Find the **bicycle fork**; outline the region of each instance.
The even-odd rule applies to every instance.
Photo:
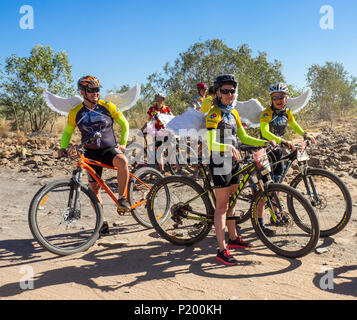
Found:
[[[73,184],[70,189],[67,206],[67,213],[65,217],[65,221],[70,222],[73,218],[75,219],[79,219],[80,217],[79,202],[79,197],[81,185],[80,184],[81,175],[82,171],[81,168],[79,168],[75,170],[74,169],[73,174],[71,180],[72,184]],[[77,180],[76,176],[78,172],[78,178]]]
[[[303,178],[304,184],[308,195],[312,204],[313,205],[317,205],[318,199],[319,199],[318,195],[312,176],[308,176],[308,178],[305,173],[303,176]],[[311,186],[311,189],[310,189],[309,182]],[[312,189],[312,192],[311,190]]]

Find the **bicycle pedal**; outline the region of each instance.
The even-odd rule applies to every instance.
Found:
[[[123,215],[126,213],[132,211],[129,209],[121,208],[117,208],[117,213],[122,216]]]

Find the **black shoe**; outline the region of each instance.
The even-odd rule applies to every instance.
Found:
[[[217,250],[216,260],[221,262],[225,264],[225,265],[229,265],[232,266],[237,264],[239,262],[230,254],[228,249],[226,249],[222,251]]]
[[[102,236],[106,236],[110,234],[108,222],[106,221],[104,221],[102,226],[99,231],[99,235]]]
[[[231,240],[231,239],[228,240],[227,249],[234,249],[239,248],[248,249],[252,248],[252,245],[247,242],[244,241],[241,236],[238,236],[235,240]]]
[[[276,235],[274,234],[276,234],[274,230],[268,228],[263,225],[264,226],[260,226],[261,230],[262,230],[266,237],[272,237]]]
[[[120,196],[118,199],[118,210],[121,211],[130,211],[130,204],[125,197],[126,196]]]

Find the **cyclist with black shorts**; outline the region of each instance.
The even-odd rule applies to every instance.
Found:
[[[125,150],[128,138],[129,128],[128,122],[117,106],[113,104],[100,99],[100,91],[101,85],[98,79],[92,76],[84,76],[77,81],[78,89],[83,97],[84,101],[70,110],[68,115],[67,124],[61,139],[61,148],[59,151],[59,156],[64,156],[73,133],[76,127],[80,130],[82,143],[86,143],[100,133],[100,138],[90,144],[86,144],[84,155],[88,158],[98,161],[107,165],[117,167],[118,194],[119,209],[126,211],[130,210],[130,205],[125,196],[129,178],[128,162],[125,156]],[[102,204],[99,184],[88,174],[89,186]],[[114,121],[119,124],[121,131],[121,140],[118,146],[113,129]],[[102,167],[96,166],[92,166],[98,175],[102,176]],[[106,222],[102,225],[105,229]]]
[[[219,250],[215,259],[227,265],[233,265],[237,264],[237,260],[230,254],[229,249],[242,248],[250,248],[250,244],[246,243],[237,233],[234,220],[227,221],[227,225],[229,236],[228,244],[226,245],[225,237],[226,215],[230,196],[238,189],[238,176],[232,177],[233,174],[239,170],[239,163],[242,159],[239,150],[239,140],[244,144],[260,146],[264,146],[269,143],[275,145],[275,142],[254,138],[248,135],[243,127],[238,113],[233,104],[236,98],[238,86],[238,82],[233,75],[225,74],[217,77],[214,84],[214,88],[216,96],[213,101],[213,106],[209,111],[206,117],[207,137],[208,147],[210,151],[210,167],[215,188],[216,203],[216,207],[214,215],[214,223]],[[230,152],[231,156],[227,157],[226,151]]]

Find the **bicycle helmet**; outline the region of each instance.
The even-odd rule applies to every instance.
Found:
[[[155,95],[155,101],[157,98],[161,98],[166,99],[166,96],[162,93],[160,92]]]
[[[203,83],[198,83],[197,86],[198,91],[199,90],[206,89],[208,88],[207,84]]]
[[[270,96],[271,94],[279,92],[287,94],[289,93],[289,90],[286,84],[282,82],[276,82],[278,83],[272,84],[269,88],[269,92]]]
[[[89,88],[102,88],[102,87],[99,80],[95,77],[91,76],[84,76],[79,79],[77,83],[78,89],[79,90],[85,90]]]
[[[217,76],[217,77],[214,82],[214,91],[217,91],[222,85],[227,84],[232,84],[236,89],[238,86],[238,82],[232,74],[225,74]]]

